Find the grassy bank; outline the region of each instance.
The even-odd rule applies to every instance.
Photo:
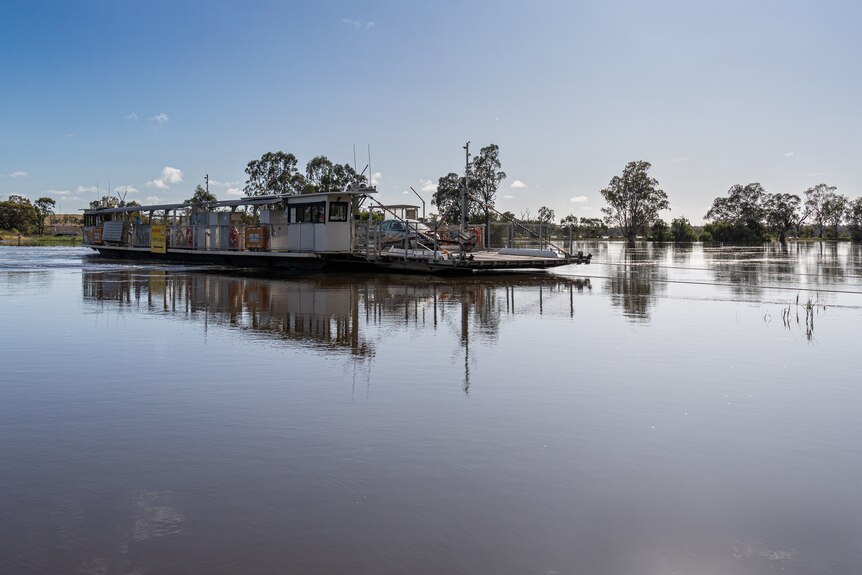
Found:
[[[55,236],[51,235],[41,236],[32,236],[20,235],[14,231],[2,230],[0,233],[0,244],[5,245],[38,246],[75,246],[82,245],[82,237],[77,235],[75,236]]]

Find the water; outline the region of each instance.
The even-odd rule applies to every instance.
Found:
[[[326,275],[274,279],[200,268],[104,263],[78,248],[0,248],[0,573],[175,574],[249,573],[790,574],[862,573],[862,478],[860,357],[857,336],[862,316],[862,249],[856,245],[819,243],[738,249],[597,243],[582,246],[595,255],[592,266],[566,267],[542,276],[509,275],[474,278]]]

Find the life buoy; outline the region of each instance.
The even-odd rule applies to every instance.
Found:
[[[187,247],[192,245],[193,235],[192,229],[189,227],[190,228],[186,228],[185,235],[186,243]]]
[[[239,237],[239,233],[237,228],[235,227],[231,227],[229,233],[229,240],[231,244],[236,244],[238,241]]]

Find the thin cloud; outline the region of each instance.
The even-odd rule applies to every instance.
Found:
[[[584,203],[588,201],[588,197],[584,196],[577,196],[570,198],[569,202],[574,203]]]
[[[786,152],[782,155],[785,157],[791,157],[795,155],[794,152],[790,151],[791,152]]]
[[[503,198],[506,199],[512,199],[515,197],[512,195],[504,195]]]
[[[523,181],[519,180],[514,180],[510,185],[511,188],[521,189],[527,187],[526,185]]]
[[[120,185],[113,189],[120,194],[126,193],[124,194],[133,194],[138,193],[138,189],[132,186],[128,185]]]
[[[371,176],[370,181],[371,185],[377,186],[381,180],[382,176],[381,172],[377,171],[379,172],[374,172]]]
[[[169,116],[165,113],[162,112],[148,119],[159,124],[167,124],[170,120]]]
[[[375,27],[375,22],[361,19],[347,18],[342,18],[341,22],[348,25],[354,29],[358,30],[363,29],[369,29]]]
[[[244,195],[243,191],[240,189],[235,187],[231,187],[227,189],[226,193],[229,195],[236,196],[240,197]]]
[[[138,116],[136,112],[132,112],[124,116],[126,120],[137,120],[138,118]]]
[[[225,187],[231,188],[231,187],[235,188],[240,182],[236,181],[232,181],[224,182],[210,178],[209,183],[210,186]]]
[[[24,171],[15,171],[10,174],[10,177],[15,178],[23,177],[27,177],[28,173]]]
[[[145,186],[149,188],[154,188],[162,190],[169,189],[171,184],[175,184],[183,181],[183,174],[181,170],[170,166],[165,166],[162,171],[160,177],[147,182]]]
[[[145,198],[145,204],[151,205],[155,204],[159,204],[161,201],[160,197],[154,195],[150,195]]]
[[[99,191],[95,186],[80,186],[80,185],[76,188],[75,193],[82,194],[91,193],[95,193]]]
[[[670,161],[676,163],[677,163],[689,161],[689,157],[681,157],[679,158],[675,158]]]
[[[50,189],[45,191],[45,194],[51,195],[55,195],[64,196],[69,194],[71,192],[68,190],[54,190]]]
[[[421,186],[420,190],[425,193],[436,193],[438,186],[431,180],[424,180],[421,182]]]

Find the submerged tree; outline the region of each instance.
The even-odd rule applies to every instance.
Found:
[[[849,225],[852,239],[855,241],[862,241],[862,196],[848,203],[846,214],[846,219]]]
[[[697,240],[697,234],[687,218],[683,216],[672,220],[670,226],[670,235],[673,241],[679,243],[683,243],[692,242]]]
[[[768,194],[764,203],[767,224],[778,234],[778,240],[782,243],[786,242],[787,233],[795,227],[801,226],[801,217],[799,213],[799,209],[801,201],[798,195],[784,193]]]
[[[610,224],[616,224],[629,242],[633,242],[638,234],[644,234],[658,217],[659,211],[669,209],[669,201],[664,191],[658,188],[658,180],[647,175],[652,165],[644,160],[627,163],[621,176],[613,176],[607,188],[600,191],[608,205],[602,208],[602,212],[606,214],[606,221]]]
[[[818,230],[818,237],[822,238],[826,227],[838,217],[840,222],[840,216],[843,216],[844,206],[845,208],[847,199],[837,194],[835,186],[829,186],[825,183],[821,183],[805,191],[805,206]],[[837,214],[840,209],[841,215]]]
[[[728,242],[760,242],[767,238],[764,222],[766,211],[766,200],[768,195],[759,182],[754,182],[744,186],[739,184],[735,185],[730,188],[726,197],[720,197],[715,199],[712,206],[703,218],[712,222],[704,226],[704,230],[711,234],[715,241]]]
[[[280,151],[266,153],[258,160],[254,160],[248,163],[245,171],[248,176],[244,190],[247,195],[254,196],[273,194],[288,195],[295,195],[303,192],[305,184],[305,178],[296,170],[297,160],[293,154]]]

